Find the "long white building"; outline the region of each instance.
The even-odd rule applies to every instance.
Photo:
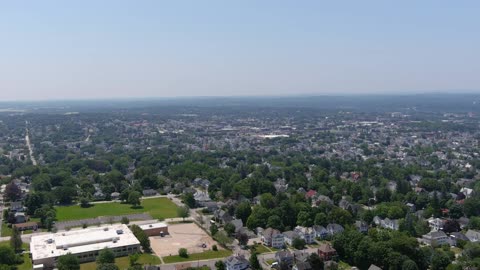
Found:
[[[125,256],[140,251],[140,244],[138,240],[127,226],[122,223],[117,225],[111,225],[63,232],[32,236],[30,246],[32,261],[36,269],[51,268],[55,266],[58,257],[70,253],[77,256],[81,263],[95,260],[98,254],[102,249],[107,248],[113,251],[116,256]]]

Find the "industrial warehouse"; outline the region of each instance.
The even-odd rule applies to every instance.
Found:
[[[34,236],[32,236],[30,246],[32,261],[35,269],[48,269],[54,267],[58,257],[70,253],[77,256],[81,263],[85,262],[94,261],[100,250],[107,248],[112,250],[116,257],[129,255],[140,251],[140,243],[129,228],[123,224],[113,225],[56,233]]]

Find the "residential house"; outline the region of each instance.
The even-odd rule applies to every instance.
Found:
[[[26,222],[24,223],[20,223],[12,225],[17,228],[19,231],[30,230],[36,231],[38,229],[38,225],[37,222]]]
[[[243,228],[243,221],[240,219],[233,219],[230,223],[234,225],[235,227],[235,233],[236,233],[241,229]]]
[[[118,192],[112,192],[110,196],[112,200],[116,200],[120,198],[120,193]]]
[[[373,219],[374,223],[379,227],[388,229],[397,230],[399,229],[399,221],[395,219],[392,219],[394,220],[388,218],[382,219],[378,216],[375,216]]]
[[[301,237],[294,231],[287,231],[283,233],[285,244],[292,246],[293,240]]]
[[[289,266],[290,267],[292,266],[294,257],[292,253],[288,250],[283,250],[275,253],[275,260],[280,264],[285,264]]]
[[[438,218],[434,218],[432,217],[427,220],[430,228],[434,231],[438,231],[443,230],[443,227],[445,223],[445,220]]]
[[[300,238],[304,240],[306,244],[311,244],[315,242],[315,232],[312,227],[307,227],[297,226],[294,230],[300,237]]]
[[[319,225],[315,225],[312,227],[315,233],[315,237],[322,239],[324,239],[328,237],[328,232],[325,227]]]
[[[206,179],[198,178],[197,178],[193,180],[193,185],[197,187],[202,187],[200,188],[208,189],[209,184],[210,186],[210,181]]]
[[[309,191],[305,193],[305,198],[308,199],[313,198],[317,193],[317,191],[313,190],[309,190]]]
[[[367,233],[369,228],[368,224],[364,221],[356,221],[354,225],[359,232],[363,233]]]
[[[449,242],[453,245],[457,245],[458,241],[463,241],[468,242],[470,241],[463,233],[459,232],[452,232],[449,237],[450,237]]]
[[[25,213],[21,212],[16,212],[14,215],[15,220],[15,224],[21,223],[25,223],[27,221],[27,217]]]
[[[203,206],[203,203],[208,202],[212,201],[211,200],[208,193],[206,192],[201,191],[197,191],[194,195],[194,198],[197,204]]]
[[[22,202],[20,201],[16,201],[11,203],[9,208],[10,212],[21,212],[25,211],[25,209]]]
[[[428,233],[424,235],[423,234],[421,241],[433,247],[441,246],[441,245],[450,243],[449,242],[449,237],[442,231],[432,231]]]
[[[339,201],[338,206],[344,210],[350,211],[353,212],[355,210],[353,205],[347,200],[343,198]]]
[[[261,232],[261,240],[264,245],[276,248],[283,248],[285,242],[283,234],[278,230],[271,228],[267,228]]]
[[[219,207],[217,203],[218,202],[211,201],[209,202],[205,202],[203,203],[203,207],[205,207],[209,212],[213,212],[219,209]]]
[[[229,257],[228,257],[225,262],[226,268],[228,270],[244,270],[250,267],[249,262],[243,255],[234,255]]]
[[[227,212],[221,209],[219,209],[214,212],[214,216],[215,220],[221,224],[226,224],[232,221],[233,219]]]
[[[322,244],[318,249],[318,254],[323,261],[326,261],[334,259],[337,255],[337,253],[335,249],[329,244]]]
[[[470,219],[466,217],[462,217],[457,220],[457,221],[459,224],[461,229],[465,229],[468,225],[470,221]]]
[[[298,262],[293,265],[292,270],[312,270],[312,268],[309,262]]]
[[[321,203],[325,203],[331,205],[333,205],[333,200],[328,197],[329,196],[322,195],[318,195],[313,198],[312,199],[312,207],[315,207],[321,204]]]
[[[373,264],[372,263],[368,269],[369,270],[383,270],[381,268]]]
[[[151,196],[155,196],[159,194],[158,193],[156,190],[152,189],[146,189],[142,191],[143,196],[147,197]]]
[[[296,262],[307,262],[310,254],[307,252],[299,250],[297,250],[293,252],[294,260]]]
[[[344,230],[343,226],[340,225],[335,223],[328,224],[326,228],[327,231],[330,236],[333,236],[339,233],[342,233]]]
[[[464,187],[460,189],[460,192],[464,194],[465,196],[465,198],[469,198],[473,195],[474,191],[473,189]]]
[[[466,234],[465,232],[465,236],[472,242],[479,242],[480,240],[480,231],[472,230],[468,230]]]

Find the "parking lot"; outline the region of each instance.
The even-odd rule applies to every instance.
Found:
[[[194,223],[187,223],[183,224],[173,224],[168,227],[169,234],[163,237],[157,236],[150,237],[151,246],[156,255],[162,257],[172,255],[178,255],[179,248],[186,248],[189,254],[200,253],[206,250],[211,250],[213,244],[217,244],[218,249],[223,249],[212,238]]]

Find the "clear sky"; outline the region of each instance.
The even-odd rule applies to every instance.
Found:
[[[301,94],[366,93],[394,93],[440,91],[480,91],[480,1],[412,0],[397,1],[379,0],[324,1],[318,0],[285,1],[279,0],[203,0],[181,1],[142,0],[18,1],[0,0],[0,100],[198,96],[280,95]]]

